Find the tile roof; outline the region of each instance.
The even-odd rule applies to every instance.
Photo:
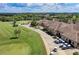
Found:
[[[48,27],[46,28],[52,32],[53,31],[58,31],[63,35],[69,39],[79,43],[79,23],[75,24],[68,24],[63,22],[53,21],[47,20],[43,20],[42,23],[44,27]]]

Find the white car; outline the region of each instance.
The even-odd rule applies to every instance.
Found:
[[[69,48],[71,48],[71,45],[69,44],[66,46]]]
[[[72,45],[68,44],[69,47],[72,47],[70,46]]]
[[[68,43],[63,43],[66,45],[68,45]]]
[[[62,43],[65,43],[64,39],[63,41],[62,39]]]
[[[60,44],[61,43],[65,43],[65,41],[61,39],[59,39]]]
[[[57,52],[57,47],[56,47],[52,50],[55,52]]]
[[[50,55],[55,55],[54,52],[50,52]]]
[[[59,39],[59,37],[56,38]]]
[[[68,47],[66,48],[71,48],[71,45],[67,43],[64,44]]]
[[[61,43],[60,42],[59,47],[63,47],[63,43]]]

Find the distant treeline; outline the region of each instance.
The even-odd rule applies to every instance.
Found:
[[[17,20],[15,21],[27,20],[39,20],[44,18],[42,15],[38,14],[30,14],[32,13],[28,14],[20,14],[22,13],[16,14],[11,14],[7,13],[9,14],[0,14],[0,21],[7,22],[5,21],[10,21]]]
[[[16,21],[25,20],[42,20],[44,18],[49,20],[53,20],[54,19],[58,21],[62,21],[67,23],[68,22],[72,21],[74,23],[79,21],[79,13],[3,13],[1,14],[0,15],[0,21],[4,21],[3,22],[7,21],[11,21],[16,20]]]

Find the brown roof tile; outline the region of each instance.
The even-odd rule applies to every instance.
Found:
[[[75,24],[69,24],[62,22],[54,21],[46,20],[42,20],[42,24],[44,27],[48,27],[46,28],[52,32],[54,31],[58,31],[63,35],[69,39],[75,41],[75,42],[79,42],[79,23]]]

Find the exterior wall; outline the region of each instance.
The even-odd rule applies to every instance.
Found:
[[[77,43],[77,47],[79,50],[79,43]]]
[[[61,38],[66,41],[66,37],[61,34]]]
[[[56,35],[56,32],[54,30],[54,35]]]
[[[78,43],[74,42],[74,47],[77,48],[77,44]]]
[[[54,31],[52,31],[54,30],[50,31],[54,36]]]
[[[61,35],[59,31],[56,31],[56,35],[60,38],[61,38]]]
[[[69,39],[67,37],[65,41],[69,43]],[[71,44],[71,43],[70,42],[70,44]]]

